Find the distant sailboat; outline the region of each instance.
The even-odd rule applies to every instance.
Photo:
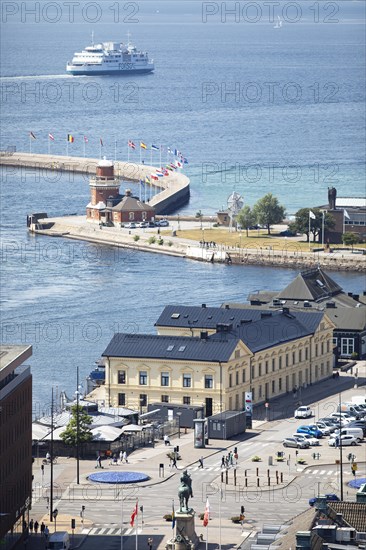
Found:
[[[280,17],[278,16],[277,15],[277,20],[275,26],[274,24],[274,28],[281,28],[282,26],[282,21]]]

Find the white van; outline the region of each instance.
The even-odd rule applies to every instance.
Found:
[[[48,548],[51,550],[69,550],[70,548],[70,540],[69,533],[65,531],[60,531],[54,533],[50,535],[49,539]]]
[[[363,430],[360,428],[348,428],[346,427],[341,429],[341,435],[350,435],[355,437],[358,442],[361,442],[363,439]],[[336,430],[333,435],[339,435],[339,430]]]
[[[312,416],[312,411],[310,407],[308,406],[302,406],[295,410],[294,415],[295,418],[308,418]]]

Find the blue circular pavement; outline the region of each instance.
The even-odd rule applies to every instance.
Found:
[[[150,477],[144,473],[123,471],[124,472],[103,472],[93,473],[88,476],[88,480],[99,483],[120,484],[127,484],[141,482],[146,481],[150,479]]]
[[[351,487],[355,489],[359,489],[361,486],[362,485],[366,483],[366,478],[358,478],[360,479],[355,479],[350,481],[348,484]]]

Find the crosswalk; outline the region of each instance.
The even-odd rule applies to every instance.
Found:
[[[81,533],[85,535],[87,534],[91,535],[108,536],[121,536],[121,528],[116,526],[112,527],[110,526],[106,526],[100,527],[96,526],[90,529],[84,527]],[[128,536],[132,534],[136,534],[136,528],[127,528],[122,530],[122,536]],[[138,529],[138,534],[142,534],[142,529]]]

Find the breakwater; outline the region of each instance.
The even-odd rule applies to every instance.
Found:
[[[7,177],[11,176],[11,170],[15,170],[21,168],[26,170],[33,169],[44,171],[49,171],[72,172],[78,174],[95,174],[97,165],[100,159],[94,158],[90,158],[17,152],[12,153],[4,151],[0,153],[0,164],[7,167]],[[154,207],[156,214],[161,215],[168,214],[181,207],[189,201],[190,191],[190,179],[182,173],[174,171],[155,182],[154,187],[158,188],[159,192],[150,199],[149,204]],[[156,173],[156,167],[148,165],[121,161],[115,161],[114,165],[116,175],[126,182],[131,181],[135,182],[144,181],[146,177],[150,177],[152,173]]]

